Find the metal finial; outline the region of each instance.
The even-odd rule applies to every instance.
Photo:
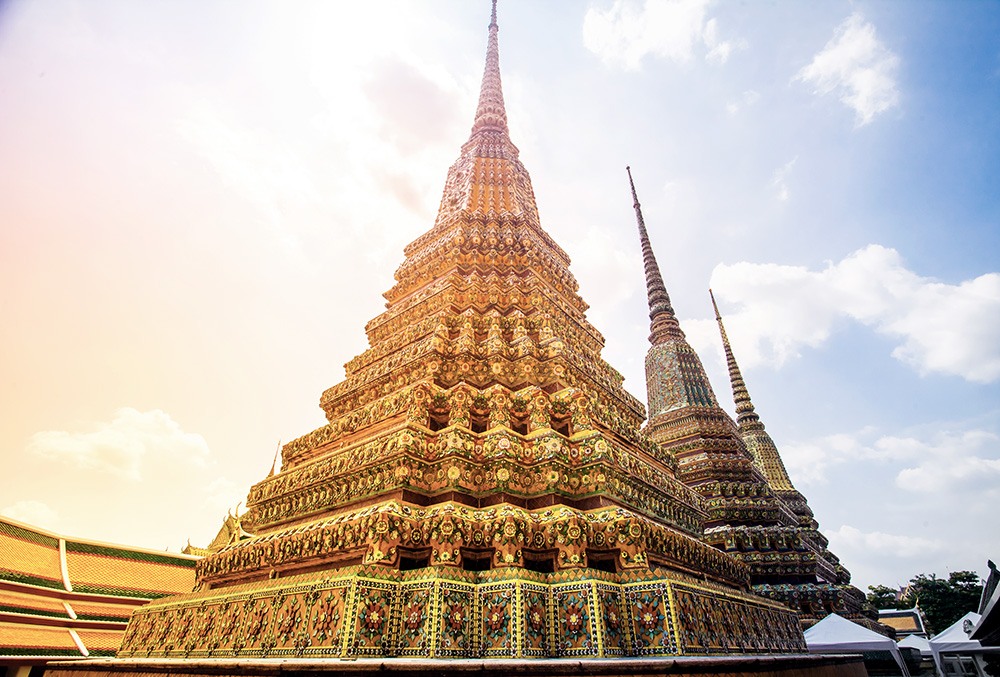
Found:
[[[638,210],[640,206],[635,187],[632,175],[631,176],[630,166],[626,166],[626,170],[628,174],[629,178],[630,186],[634,202],[633,206]],[[641,221],[641,212],[637,212],[639,217]]]

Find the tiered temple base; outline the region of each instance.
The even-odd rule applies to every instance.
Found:
[[[143,607],[133,615],[118,658],[359,658],[363,657],[438,658],[518,658],[668,656],[726,653],[793,653],[805,650],[796,615],[779,604],[663,569],[617,574],[586,568],[546,574],[510,567],[478,572],[437,565],[405,572],[367,565],[246,584],[175,597]]]
[[[508,660],[501,663],[487,660],[383,659],[334,660],[290,659],[197,659],[186,661],[159,659],[96,660],[52,665],[46,672],[46,677],[161,677],[165,675],[183,675],[187,677],[224,677],[229,675],[247,677],[318,677],[329,673],[342,677],[377,674],[390,674],[399,677],[501,674],[507,676],[581,676],[626,677],[666,675],[673,677],[735,677],[739,675],[758,677],[868,677],[860,656],[775,655],[771,656],[719,656],[666,659],[661,658]]]

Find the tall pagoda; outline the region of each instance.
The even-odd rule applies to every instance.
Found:
[[[782,602],[799,612],[804,626],[810,626],[830,613],[836,613],[883,634],[888,634],[887,628],[878,622],[879,614],[866,600],[864,593],[850,584],[851,574],[828,548],[829,541],[819,530],[818,523],[806,499],[793,485],[775,444],[756,411],[729,341],[714,295],[710,290],[710,295],[724,350],[734,399],[739,435],[757,467],[773,493],[796,517],[795,530],[797,548],[802,546],[809,555],[778,577],[765,572],[758,576],[751,575],[754,591]],[[727,542],[727,548],[739,547],[746,549],[749,540],[745,537],[738,547],[736,538]]]
[[[383,313],[365,326],[370,347],[346,364],[346,378],[320,397],[327,424],[282,447],[282,469],[251,488],[246,511],[228,544],[199,561],[195,591],[152,603],[132,615],[119,658],[278,657],[599,657],[802,652],[805,648],[797,616],[786,607],[751,591],[753,565],[723,550],[732,510],[778,526],[799,519],[763,483],[729,419],[718,408],[694,352],[686,348],[661,282],[653,280],[655,308],[653,348],[650,418],[644,430],[645,407],[622,387],[622,376],[600,357],[604,338],[590,323],[566,254],[542,228],[529,176],[509,135],[499,70],[496,7],[493,3],[482,86],[471,132],[448,174],[434,227],[406,247]],[[685,405],[706,412],[689,420],[699,445],[721,443],[720,454],[691,453],[667,404],[676,390]],[[729,486],[750,487],[767,501],[727,495]],[[719,480],[720,456],[733,482]]]
[[[644,263],[650,322],[650,345],[645,362],[649,413],[646,431],[655,444],[677,462],[677,477],[701,496],[707,508],[703,540],[748,565],[753,591],[783,603],[799,612],[804,628],[833,612],[885,634],[889,630],[878,624],[878,612],[866,602],[863,592],[850,585],[850,574],[832,554],[804,497],[794,488],[775,445],[755,411],[733,353],[713,296],[710,292],[722,338],[736,405],[736,423],[719,405],[699,357],[687,341],[672,305],[651,245],[630,169],[627,167]]]

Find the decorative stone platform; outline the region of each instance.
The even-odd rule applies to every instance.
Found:
[[[733,655],[699,657],[566,660],[562,659],[505,660],[362,659],[354,660],[270,659],[245,660],[225,659],[178,660],[162,659],[109,659],[51,664],[44,677],[161,677],[165,675],[183,675],[187,677],[223,677],[227,676],[270,677],[311,677],[328,674],[340,677],[365,676],[375,673],[405,677],[477,674],[482,675],[509,675],[530,677],[581,675],[607,677],[663,676],[680,677],[736,677],[741,674],[756,677],[868,677],[860,656],[790,655],[746,656]]]
[[[514,567],[477,572],[436,565],[406,572],[367,565],[245,584],[174,597],[149,604],[134,613],[118,656],[122,658],[352,658],[375,657],[427,658],[583,658],[692,655],[730,653],[787,654],[806,650],[795,614],[783,606],[751,594],[665,569],[612,573],[587,568],[545,574]]]

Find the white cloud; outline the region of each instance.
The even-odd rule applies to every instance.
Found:
[[[782,202],[787,202],[790,197],[790,190],[787,181],[787,179],[797,161],[797,156],[775,171],[772,177],[771,185],[776,191],[777,199]]]
[[[849,464],[870,469],[879,467],[891,472],[895,488],[916,494],[947,496],[960,492],[967,492],[1000,494],[995,487],[1000,487],[1000,437],[995,432],[979,428],[947,429],[932,433],[922,431],[905,434],[878,435],[877,429],[870,427],[854,433],[842,433],[783,446],[782,457],[795,483],[804,486],[825,484],[833,466]]]
[[[0,510],[0,514],[12,519],[17,520],[38,527],[58,532],[60,521],[58,513],[46,503],[35,500],[22,500]]]
[[[727,102],[726,107],[727,112],[733,116],[737,115],[742,109],[752,106],[760,100],[761,96],[759,92],[751,89],[745,91],[736,99]]]
[[[574,243],[573,260],[575,265],[591,272],[591,277],[600,279],[602,283],[581,290],[591,307],[588,313],[589,320],[596,325],[603,325],[608,319],[607,315],[627,299],[633,296],[640,288],[642,278],[632,274],[642,266],[641,258],[635,249],[622,248],[622,242],[606,229],[592,227]]]
[[[702,38],[706,46],[709,50],[706,55],[706,60],[713,63],[722,64],[726,63],[733,53],[747,48],[748,44],[746,40],[741,38],[733,41],[720,40],[718,36],[717,20],[713,18],[707,21],[702,32]]]
[[[977,487],[997,493],[996,487],[1000,487],[1000,458],[996,455],[1000,446],[1000,436],[984,430],[973,430],[958,434],[946,434],[931,442],[913,438],[884,438],[878,441],[886,448],[900,448],[908,450],[912,464],[898,472],[895,482],[899,488],[913,492],[942,494]]]
[[[144,471],[150,462],[162,462],[168,460],[171,464],[204,468],[209,464],[210,455],[207,443],[201,435],[184,432],[168,414],[160,410],[140,412],[132,408],[122,408],[115,412],[113,419],[107,423],[98,423],[95,430],[88,432],[46,431],[37,433],[31,437],[28,446],[28,453],[85,470],[138,482],[146,477]]]
[[[871,122],[875,116],[897,105],[900,98],[895,77],[899,64],[899,58],[879,41],[873,24],[867,23],[859,13],[854,13],[835,29],[833,37],[820,52],[814,56],[812,62],[797,73],[795,79],[812,85],[815,93],[824,95],[836,92],[843,103],[855,111],[859,127]]]
[[[638,69],[646,56],[651,55],[677,62],[691,61],[697,48],[706,47],[705,59],[717,63],[725,63],[733,52],[746,47],[745,40],[720,40],[716,18],[705,18],[709,0],[646,0],[640,4],[630,0],[616,0],[608,10],[590,8],[584,17],[583,34],[585,46],[607,63],[631,70]]]
[[[781,451],[783,460],[796,486],[812,486],[826,484],[828,470],[833,465],[849,461],[872,460],[872,455],[865,452],[867,448],[859,439],[867,435],[865,430],[855,435],[840,433],[798,443],[784,445]]]
[[[884,533],[880,531],[864,532],[850,525],[844,525],[837,529],[824,532],[831,542],[831,550],[837,552],[873,553],[879,555],[889,555],[900,558],[908,558],[925,554],[929,551],[937,551],[942,549],[943,545],[939,540],[913,536]]]
[[[821,529],[829,539],[831,551],[838,555],[860,584],[902,584],[916,574],[975,568],[991,556],[987,549],[999,537],[989,518],[1000,499],[1000,438],[993,424],[975,420],[961,423],[936,421],[900,432],[886,433],[873,427],[781,446],[782,457],[796,486],[806,492],[821,524],[832,518],[839,520]],[[845,496],[854,507],[845,506]]]
[[[764,362],[780,365],[797,356],[804,347],[819,347],[830,337],[838,323],[849,318],[899,341],[891,355],[924,374],[935,373],[957,375],[974,382],[989,383],[1000,379],[1000,273],[990,273],[953,285],[920,276],[906,268],[897,251],[872,244],[819,271],[810,271],[804,267],[743,262],[715,267],[710,281],[718,299],[741,306],[738,312],[724,312],[727,329],[745,368]]]
[[[222,515],[229,509],[235,510],[237,505],[245,500],[248,488],[239,486],[227,477],[217,477],[207,484],[202,491],[202,502],[208,512],[214,515]]]
[[[232,115],[227,115],[207,100],[193,100],[188,111],[176,120],[176,130],[214,170],[226,186],[254,206],[254,211],[276,239],[287,249],[301,257],[297,250],[299,245],[285,223],[289,204],[313,205],[320,202],[320,193],[300,153],[283,141],[261,129],[254,129],[241,126]]]
[[[986,520],[1000,498],[1000,440],[993,417],[988,422],[978,419],[961,422],[930,421],[919,427],[889,432],[873,427],[781,445],[780,452],[794,484],[807,495],[832,549],[861,585],[903,583],[916,574],[971,568],[986,560],[989,543],[996,541],[996,529]]]

